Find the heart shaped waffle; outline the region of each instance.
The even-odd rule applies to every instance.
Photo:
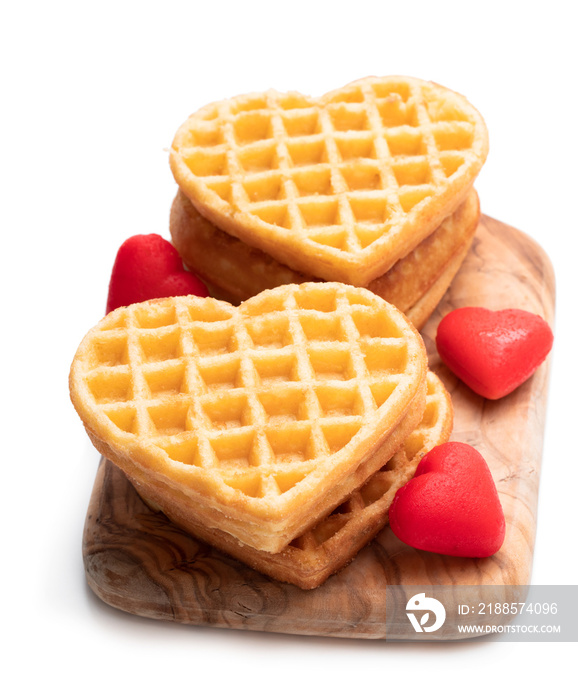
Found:
[[[211,298],[179,297],[149,301],[115,310],[90,331],[80,345],[72,365],[70,377],[71,398],[95,446],[138,484],[146,485],[148,496],[162,509],[184,514],[191,511],[208,527],[218,528],[261,550],[278,551],[332,509],[387,461],[420,419],[424,408],[427,359],[421,337],[399,311],[369,291],[335,283],[308,283],[267,290],[237,307]]]
[[[176,181],[198,211],[220,229],[269,254],[291,268],[324,279],[366,286],[408,253],[454,211],[471,186],[489,151],[487,132],[483,119],[464,97],[433,83],[405,77],[372,77],[355,82],[315,100],[297,93],[268,92],[249,94],[211,104],[191,115],[178,131],[171,147],[170,164]]]

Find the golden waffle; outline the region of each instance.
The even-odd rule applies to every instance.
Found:
[[[278,552],[378,469],[397,449],[390,435],[403,422],[407,434],[415,427],[423,411],[427,358],[421,337],[399,311],[368,291],[336,283],[308,283],[268,290],[237,307],[211,298],[181,297],[155,300],[117,309],[104,318],[82,341],[72,365],[70,379],[71,398],[95,446],[134,481],[154,489],[150,496],[164,510],[193,511],[209,527],[216,527],[257,548]],[[412,407],[412,420],[404,420]]]
[[[170,164],[177,183],[202,216],[227,233],[261,249],[289,267],[322,279],[341,281],[364,286],[387,271],[433,231],[461,202],[484,163],[488,148],[487,130],[480,115],[463,97],[437,84],[406,77],[369,77],[315,99],[295,93],[281,93],[271,90],[213,103],[194,113],[179,129],[171,147]]]
[[[277,554],[267,553],[242,544],[230,535],[203,526],[202,521],[195,527],[189,522],[179,524],[196,536],[258,570],[276,579],[294,584],[304,589],[311,589],[320,585],[332,574],[344,566],[387,524],[389,508],[397,490],[411,479],[422,457],[435,446],[448,440],[452,429],[453,411],[450,397],[439,378],[432,372],[427,373],[427,396],[425,412],[419,424],[405,440],[400,450],[361,487],[354,492],[335,510]],[[143,495],[145,500],[154,510],[159,508]]]
[[[252,247],[218,229],[200,215],[183,193],[179,190],[171,208],[170,226],[173,242],[186,265],[197,272],[222,298],[236,304],[266,289],[290,283],[299,284],[312,279],[299,272],[292,270],[261,250]],[[479,218],[479,200],[475,191],[471,190],[464,201],[433,233],[383,275],[369,283],[368,288],[406,313],[421,298],[456,259],[462,260],[473,238]],[[445,288],[450,285],[452,274]]]

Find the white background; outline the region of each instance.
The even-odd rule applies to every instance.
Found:
[[[274,87],[317,95],[365,75],[407,74],[437,81],[465,94],[486,118],[492,150],[477,184],[484,212],[528,233],[544,247],[557,274],[557,313],[533,575],[535,584],[577,584],[576,499],[578,487],[576,447],[577,347],[576,317],[577,53],[571,2],[366,2],[301,2],[67,2],[6,2],[0,18],[1,97],[0,208],[2,242],[2,433],[2,636],[10,650],[2,683],[15,684],[9,697],[36,697],[52,688],[63,698],[172,697],[176,695],[223,697],[383,697],[446,696],[456,692],[471,697],[544,694],[570,676],[576,645],[547,643],[465,643],[409,645],[286,636],[189,627],[146,620],[115,611],[98,601],[85,586],[80,547],[83,522],[98,460],[66,396],[68,367],[81,337],[103,314],[110,270],[118,245],[131,234],[157,232],[168,238],[168,211],[175,189],[165,153],[175,131],[190,112],[215,99]]]

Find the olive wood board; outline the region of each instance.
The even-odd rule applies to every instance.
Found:
[[[195,625],[308,635],[385,639],[385,601],[387,585],[492,585],[525,586],[530,580],[535,534],[539,480],[546,409],[549,360],[523,385],[503,399],[488,402],[468,389],[440,361],[435,349],[435,335],[438,323],[450,310],[465,306],[483,306],[493,309],[519,307],[540,315],[553,325],[554,309],[554,274],[549,260],[536,243],[525,234],[483,214],[471,249],[452,285],[422,330],[432,369],[437,372],[451,394],[456,415],[451,439],[469,443],[483,454],[493,474],[506,518],[506,540],[498,553],[486,559],[459,558],[418,551],[402,543],[387,527],[347,566],[313,591],[304,591],[292,585],[279,583],[182,532],[161,514],[149,510],[119,469],[103,458],[99,466],[87,515],[83,541],[83,556],[88,584],[97,596],[110,605],[135,615]]]

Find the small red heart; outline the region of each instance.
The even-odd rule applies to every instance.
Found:
[[[477,450],[465,443],[451,442],[436,446],[422,458],[413,478],[397,492],[389,511],[390,526],[395,535],[405,543],[418,549],[449,555],[468,557],[487,557],[497,552],[503,543],[505,532],[505,519],[492,476],[485,460]]]
[[[203,283],[192,273],[184,270],[181,258],[172,244],[156,233],[146,235],[136,235],[129,238],[120,246],[114,263],[110,281],[106,314],[116,308],[151,299],[165,297],[187,295],[191,294],[202,297],[208,296],[209,292]]]
[[[538,315],[519,309],[510,309],[495,311],[480,307],[464,307],[453,311],[446,315],[439,324],[436,339],[437,350],[442,361],[466,384],[475,392],[488,399],[498,399],[510,393],[530,377],[545,359],[552,348],[553,334],[548,324]]]

